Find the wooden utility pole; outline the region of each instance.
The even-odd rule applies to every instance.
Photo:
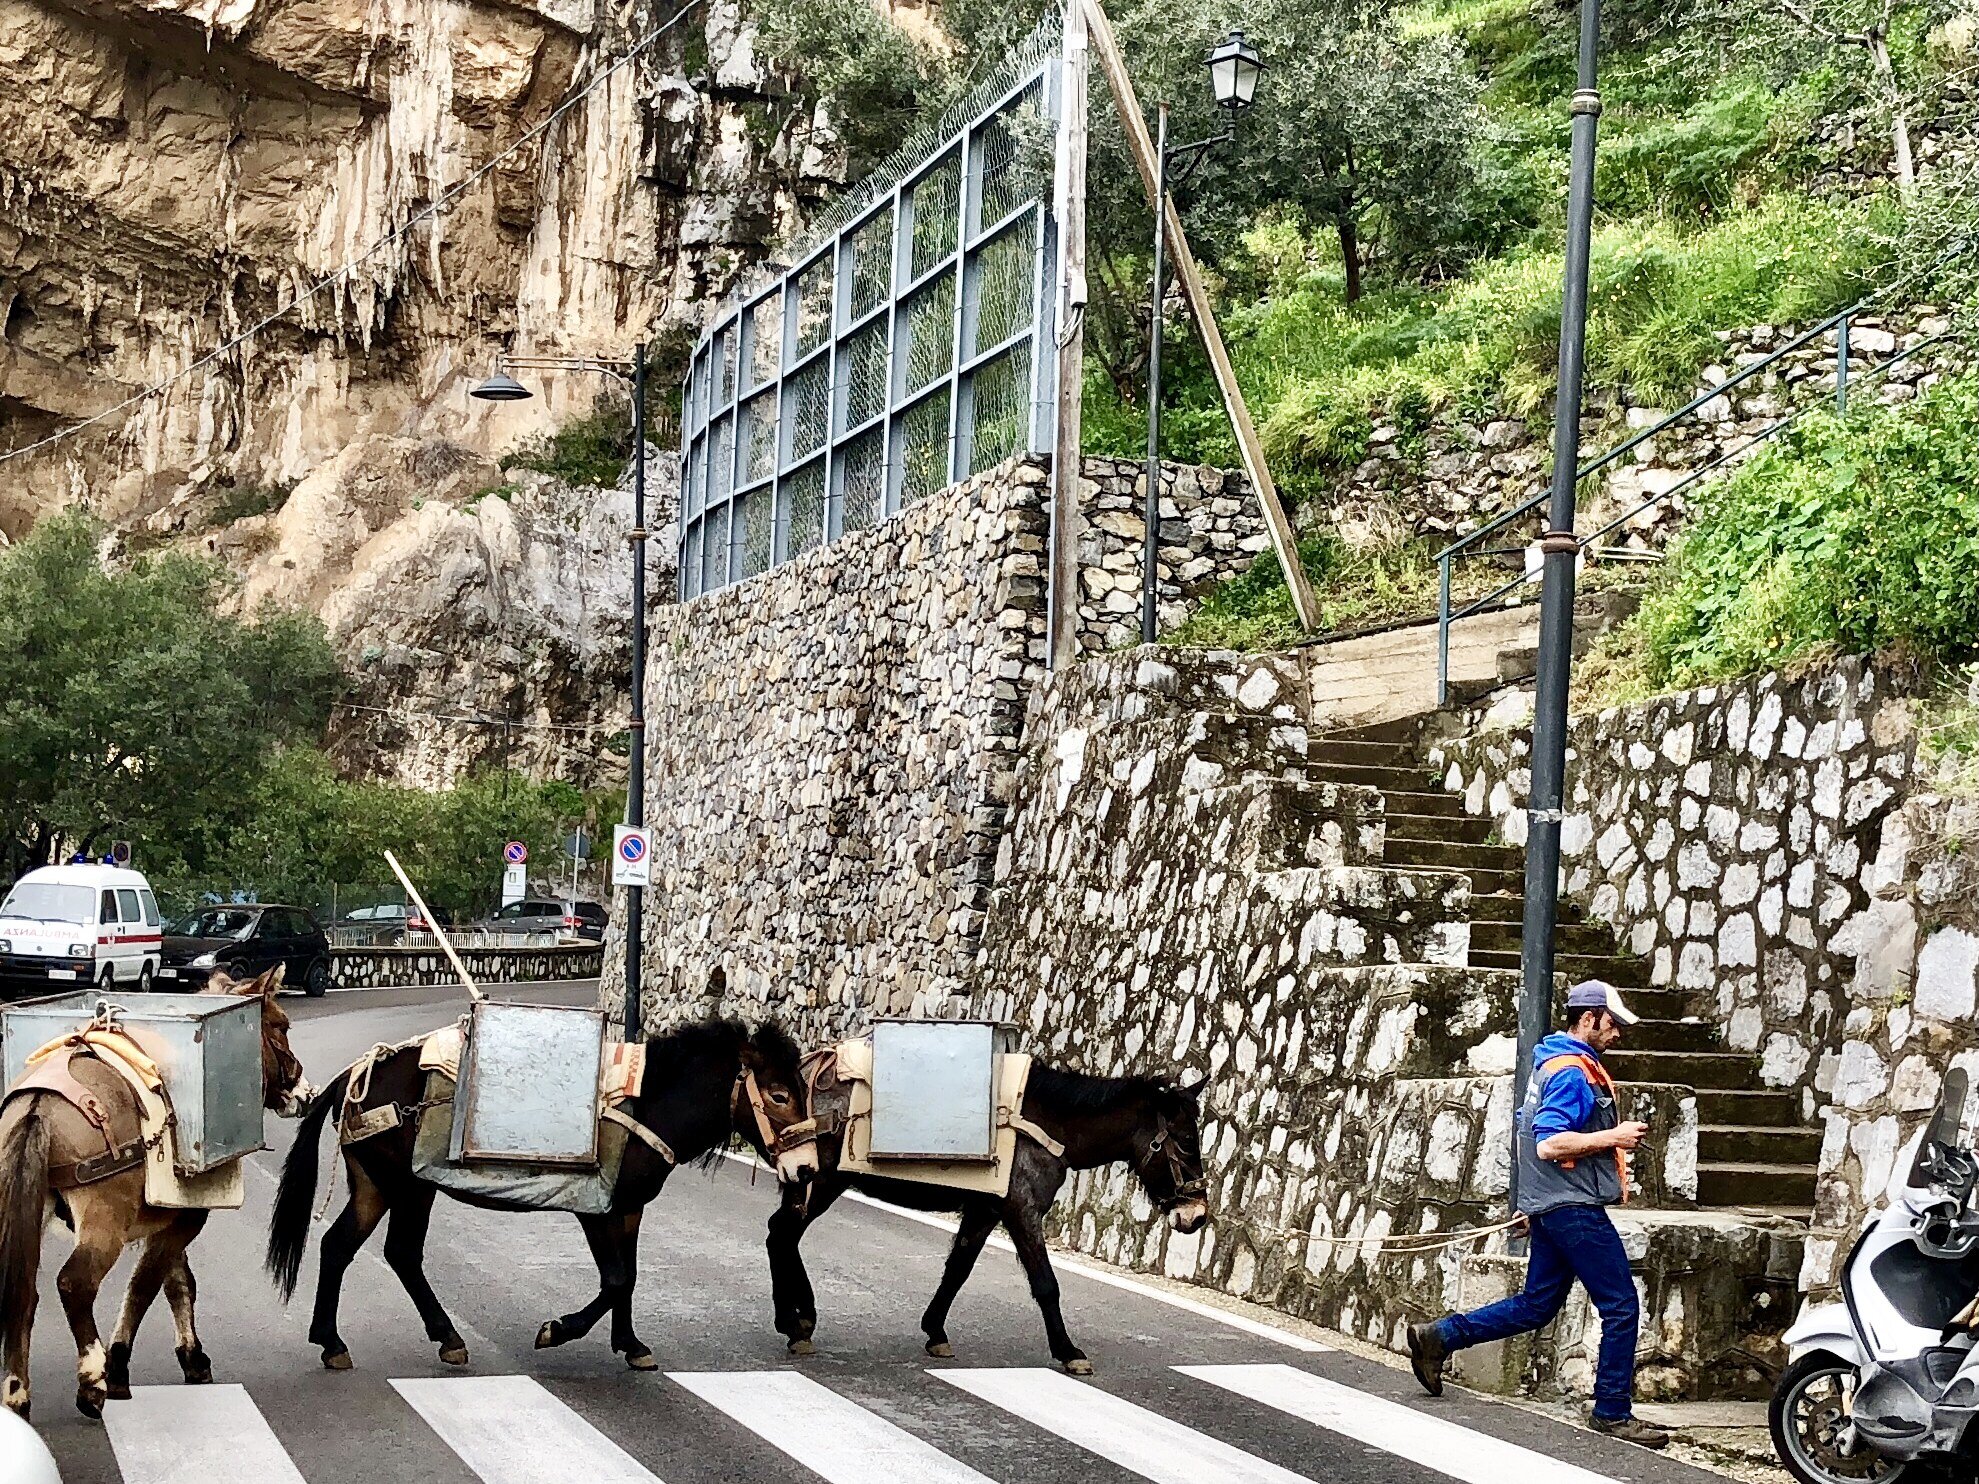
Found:
[[[1319,627],[1318,603],[1297,556],[1296,538],[1264,459],[1263,451],[1221,336],[1207,292],[1172,198],[1164,214],[1166,239],[1174,268],[1209,356],[1251,485],[1262,509],[1301,624],[1308,631]],[[1075,8],[1083,7],[1092,49],[1106,75],[1129,147],[1152,207],[1156,201],[1159,161],[1117,39],[1099,0],[1074,0]]]
[[[1088,44],[1084,0],[1068,0],[1064,36],[1057,202],[1060,271],[1057,312],[1057,400],[1051,500],[1049,654],[1053,669],[1071,664],[1078,654],[1079,548],[1084,525],[1080,506],[1084,321],[1087,299],[1086,264],[1086,201]]]

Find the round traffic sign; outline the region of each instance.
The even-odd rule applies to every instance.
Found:
[[[516,865],[525,863],[528,856],[527,846],[523,842],[511,840],[503,847],[503,858],[506,863]]]
[[[646,842],[643,836],[635,834],[627,834],[619,841],[619,853],[626,862],[635,864],[642,860],[646,852]]]

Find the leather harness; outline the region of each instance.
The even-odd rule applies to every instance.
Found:
[[[56,1188],[78,1188],[143,1166],[150,1146],[139,1127],[135,1137],[120,1139],[113,1124],[117,1113],[123,1113],[130,1124],[139,1125],[141,1116],[133,1103],[114,1110],[104,1102],[104,1094],[77,1078],[72,1063],[85,1059],[101,1069],[123,1091],[122,1075],[78,1034],[62,1039],[57,1050],[47,1053],[7,1090],[6,1098],[38,1092],[54,1095],[74,1107],[103,1140],[103,1151],[71,1162],[49,1165],[48,1184]]]

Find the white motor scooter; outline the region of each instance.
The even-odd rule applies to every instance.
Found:
[[[1938,1109],[1897,1161],[1881,1212],[1871,1216],[1842,1270],[1842,1302],[1807,1309],[1784,1337],[1791,1359],[1774,1392],[1769,1416],[1775,1447],[1786,1468],[1804,1484],[1916,1484],[1944,1469],[1951,1478],[1973,1479],[1979,1450],[1979,1280],[1979,1212],[1972,1201],[1979,1182],[1979,1159],[1960,1139],[1969,1082],[1965,1071],[1955,1068],[1946,1078]]]

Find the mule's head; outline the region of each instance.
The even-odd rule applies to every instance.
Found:
[[[261,1044],[264,1107],[285,1118],[299,1117],[317,1094],[304,1075],[303,1069],[289,1042],[290,1020],[278,1001],[278,992],[285,978],[285,967],[278,965],[252,979],[238,982],[217,969],[202,992],[242,996],[259,995],[262,1001]]]
[[[740,1063],[734,1100],[734,1128],[767,1159],[777,1160],[782,1179],[784,1158],[778,1152],[787,1131],[808,1117],[798,1047],[775,1022],[766,1022],[755,1029],[739,1047]]]
[[[1188,1085],[1164,1079],[1153,1086],[1151,1113],[1134,1141],[1133,1168],[1150,1200],[1162,1211],[1175,1231],[1187,1235],[1198,1231],[1208,1222],[1207,1185],[1201,1149],[1199,1096],[1207,1077]]]

